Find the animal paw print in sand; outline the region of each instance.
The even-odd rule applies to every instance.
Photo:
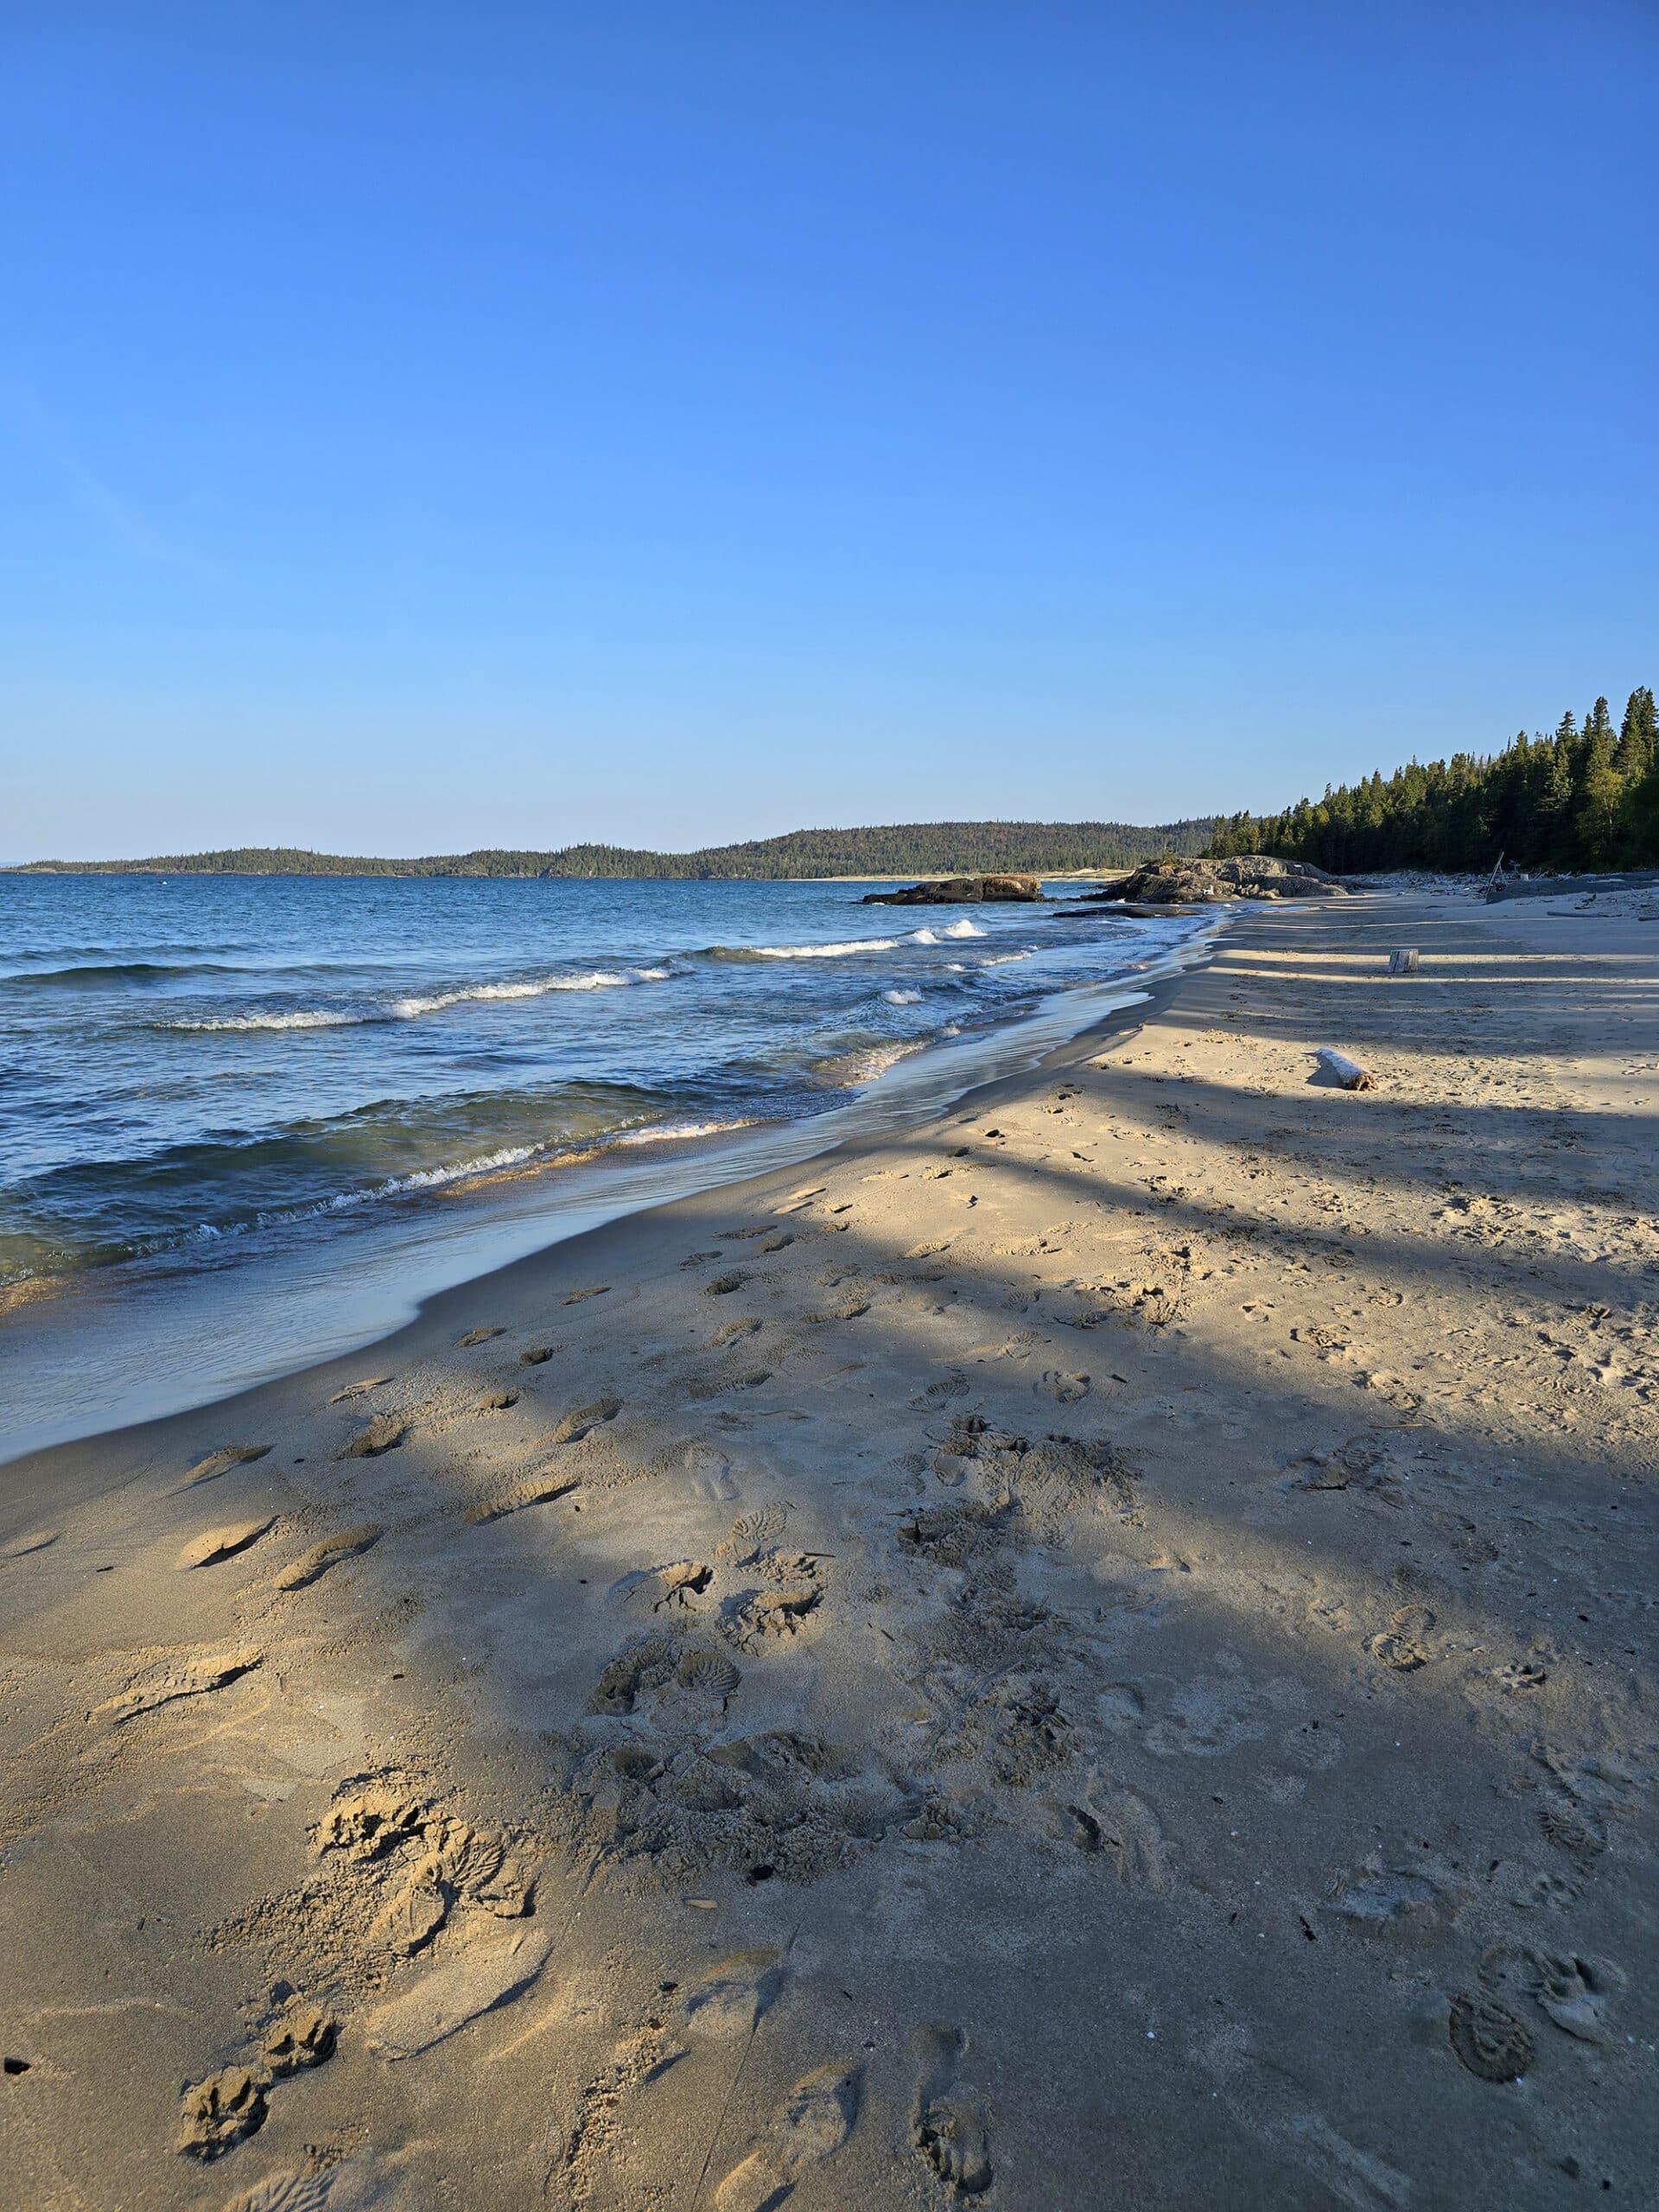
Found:
[[[207,2162],[218,2158],[258,2131],[267,2119],[269,2094],[276,2082],[326,2062],[334,2053],[337,2038],[336,2024],[324,2011],[304,1998],[296,1998],[264,2031],[258,2057],[249,2064],[232,2064],[185,2089],[176,2146],[180,2153]]]
[[[1576,2040],[1592,2046],[1608,2045],[1614,2040],[1605,2013],[1613,1997],[1627,1985],[1627,1976],[1612,1961],[1573,1955],[1555,1955],[1522,1946],[1500,1946],[1488,1952],[1480,1961],[1479,1976],[1483,1992],[1490,1998],[1531,1999],[1556,2028]]]
[[[230,2066],[186,2089],[182,2101],[177,2148],[180,2153],[206,2161],[214,2160],[259,2130],[268,2115],[267,2092],[270,2082],[248,2067]]]

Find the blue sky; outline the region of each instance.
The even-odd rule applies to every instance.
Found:
[[[1326,779],[1506,735],[1656,677],[1656,8],[1612,0],[1545,5],[1108,4],[1106,0],[612,0],[613,4],[9,0],[0,25],[0,721],[7,753],[0,856],[128,855],[246,841],[395,853],[601,838],[676,846],[815,824],[982,815],[1143,818],[1284,802]]]

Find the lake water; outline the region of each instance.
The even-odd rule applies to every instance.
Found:
[[[895,908],[861,906],[861,885],[810,883],[0,875],[0,1446],[8,1451],[213,1396],[398,1325],[423,1295],[630,1207],[814,1151],[878,1117],[914,1116],[1094,1020],[1109,996],[1192,945],[1198,921],[1057,918],[1044,906]]]

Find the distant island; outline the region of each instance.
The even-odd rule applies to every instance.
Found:
[[[1010,822],[947,823],[811,830],[679,854],[582,843],[554,851],[486,849],[460,855],[403,859],[336,855],[290,848],[246,848],[195,854],[94,861],[42,861],[24,864],[12,873],[435,877],[797,880],[1020,873],[1050,874],[1130,868],[1152,856],[1197,855],[1207,845],[1217,826],[1212,817],[1151,826],[1112,823],[1040,823]]]

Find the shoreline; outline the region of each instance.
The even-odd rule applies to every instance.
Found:
[[[1659,1955],[1646,1902],[1659,1861],[1649,1600],[1659,1550],[1659,1232],[1646,1208],[1659,1103],[1659,947],[1639,925],[1376,893],[1232,914],[1205,961],[1022,1071],[797,1165],[627,1216],[436,1294],[393,1336],[212,1406],[38,1452],[0,1470],[9,1726],[0,1743],[0,1922],[13,1967],[0,2001],[17,2187],[26,2202],[221,2212],[251,2202],[417,2212],[451,2200],[526,2212],[757,2212],[793,2190],[803,2212],[1100,2204],[1106,2184],[1143,2212],[1225,2198],[1246,2212],[1458,2202],[1473,2212],[1554,2212],[1587,2179],[1634,2202],[1659,2156]],[[1376,1088],[1351,1094],[1318,1079],[1319,1046],[1360,1058]],[[1396,944],[1421,949],[1418,976],[1386,975]]]
[[[315,1367],[362,1354],[417,1323],[429,1303],[626,1219],[702,1194],[783,1174],[863,1141],[905,1115],[907,1095],[923,1094],[911,1118],[946,1110],[988,1084],[1016,1077],[1035,1039],[1069,1029],[1081,996],[1106,1004],[1052,1050],[1114,1022],[1117,1011],[1201,965],[1224,923],[1217,918],[1174,948],[1150,951],[1132,974],[1049,994],[1028,1014],[906,1051],[847,1102],[815,1115],[754,1122],[694,1139],[669,1135],[646,1145],[624,1140],[586,1153],[469,1178],[423,1197],[409,1217],[412,1234],[428,1227],[437,1250],[423,1272],[448,1272],[459,1258],[438,1236],[438,1207],[475,1205],[481,1192],[556,1191],[555,1202],[521,1215],[479,1210],[467,1225],[469,1246],[509,1253],[412,1296],[400,1284],[401,1247],[371,1251],[378,1292],[372,1302],[351,1288],[351,1253],[320,1268],[334,1283],[332,1342],[320,1341],[311,1354],[182,1403],[128,1414],[101,1427],[54,1437],[0,1434],[0,1470],[39,1451],[224,1404]],[[207,1280],[167,1273],[163,1265],[123,1281],[117,1268],[84,1271],[12,1287],[18,1295],[0,1302],[0,1340],[15,1367],[42,1347],[7,1325],[27,1309],[52,1308],[46,1327],[76,1332],[86,1313],[109,1313],[111,1333],[124,1351],[142,1351],[143,1327],[132,1307],[146,1296],[164,1298],[171,1282],[194,1304],[208,1296]],[[281,1262],[262,1255],[227,1287],[259,1306],[270,1297],[259,1273]],[[384,1235],[388,1224],[366,1215],[346,1226]],[[1007,1075],[977,1071],[998,1059],[1016,1064]],[[291,1269],[321,1255],[285,1254]],[[370,1311],[353,1322],[348,1310],[354,1298]],[[560,1229],[559,1222],[574,1218],[587,1226]]]

